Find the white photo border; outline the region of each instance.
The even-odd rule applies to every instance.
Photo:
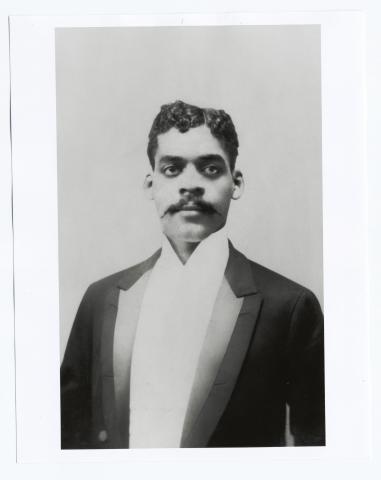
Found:
[[[15,328],[16,363],[17,462],[104,462],[168,460],[184,461],[201,460],[252,462],[288,459],[306,460],[310,459],[367,458],[370,454],[370,413],[369,334],[367,300],[367,241],[364,94],[364,15],[358,12],[295,13],[192,15],[42,17],[11,17],[11,64],[14,218],[15,282],[16,301]],[[55,27],[113,27],[219,25],[296,25],[317,24],[321,26],[322,52],[322,108],[324,284],[327,447],[279,448],[145,450],[90,450],[64,451],[60,450],[58,251],[56,119],[55,73]]]

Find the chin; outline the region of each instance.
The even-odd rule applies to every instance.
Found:
[[[174,231],[166,233],[168,236],[179,241],[187,242],[192,243],[198,243],[202,241],[214,232],[214,229],[207,228],[203,225],[191,224],[183,225],[177,227]]]

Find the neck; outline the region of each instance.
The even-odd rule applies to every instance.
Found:
[[[188,260],[199,244],[201,242],[190,242],[174,240],[167,237],[172,247],[182,263],[186,264]]]

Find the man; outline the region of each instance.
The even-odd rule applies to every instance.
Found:
[[[146,261],[97,282],[89,287],[80,305],[70,336],[61,369],[62,448],[226,447],[285,446],[286,404],[289,408],[290,428],[296,445],[325,445],[323,323],[320,307],[314,295],[305,288],[249,260],[234,248],[226,237],[225,226],[231,200],[240,198],[243,190],[243,176],[235,167],[238,150],[238,138],[230,116],[221,110],[203,109],[177,101],[162,107],[154,122],[149,135],[148,154],[152,168],[145,180],[145,188],[149,197],[154,200],[163,230],[163,247]]]

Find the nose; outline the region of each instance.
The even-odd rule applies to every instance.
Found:
[[[202,177],[193,166],[188,166],[185,170],[181,176],[181,181],[179,187],[179,192],[181,196],[187,196],[187,195],[196,197],[200,197],[205,193],[205,189],[202,185]]]

